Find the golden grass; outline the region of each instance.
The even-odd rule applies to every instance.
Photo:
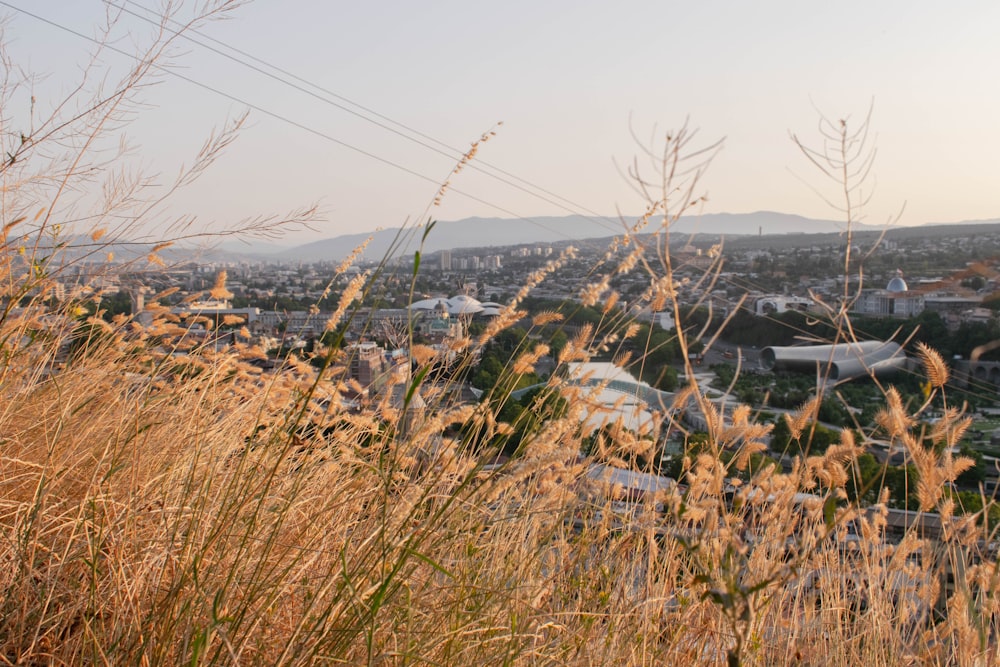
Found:
[[[747,408],[715,413],[712,446],[689,462],[686,490],[673,490],[630,506],[614,502],[620,490],[587,478],[579,401],[563,417],[545,422],[511,463],[487,475],[469,444],[441,435],[446,424],[481,419],[503,427],[487,409],[439,403],[415,415],[391,409],[350,414],[318,409],[313,397],[333,394],[309,364],[262,376],[232,352],[198,348],[174,357],[159,320],[146,329],[125,321],[108,325],[59,372],[47,373],[56,341],[8,345],[0,405],[0,532],[0,656],[9,663],[114,664],[238,663],[645,664],[736,661],[754,664],[876,664],[983,662],[995,649],[996,562],[976,557],[988,535],[972,520],[956,522],[943,542],[923,540],[914,529],[898,546],[884,542],[882,518],[842,501],[861,449],[851,432],[823,455],[800,460],[789,474],[765,468],[744,484],[735,476],[768,433]],[[950,510],[940,492],[965,463],[917,444],[913,419],[890,391],[880,424],[914,450],[924,508]],[[594,456],[621,463],[649,453],[650,439],[613,427],[605,431]],[[947,443],[967,424],[959,410],[949,410],[933,437]],[[572,341],[573,358],[587,358],[604,338],[596,331]],[[5,324],[23,330],[41,317],[29,307]],[[789,418],[804,434],[814,405]],[[845,538],[850,521],[858,523],[861,540]],[[727,466],[718,457],[726,447],[738,453]],[[946,591],[948,572],[959,582]],[[333,364],[323,377],[338,378]]]
[[[189,339],[185,323],[153,298],[146,310],[153,323],[86,315],[94,294],[83,291],[54,308],[47,300],[64,265],[42,252],[42,240],[63,233],[51,216],[76,171],[46,162],[54,178],[39,179],[24,148],[2,168],[6,196],[0,254],[0,664],[464,664],[717,664],[810,665],[987,664],[997,662],[998,569],[989,531],[974,517],[954,517],[954,503],[944,491],[969,462],[927,446],[917,418],[891,386],[877,424],[890,439],[906,447],[919,471],[921,508],[942,513],[945,536],[931,541],[912,527],[897,545],[887,540],[887,498],[870,510],[846,501],[868,434],[847,432],[822,455],[795,459],[790,471],[749,468],[770,433],[747,406],[717,406],[690,379],[660,416],[664,427],[687,431],[678,414],[694,405],[709,421],[708,440],[685,456],[685,484],[630,502],[625,488],[587,475],[596,460],[627,465],[653,456],[661,428],[638,434],[611,423],[592,443],[581,425],[586,397],[570,401],[565,413],[540,420],[510,462],[487,472],[478,442],[514,431],[498,414],[508,396],[494,395],[476,407],[453,404],[449,387],[418,387],[436,356],[413,347],[414,372],[400,381],[404,404],[385,399],[352,413],[339,406],[346,389],[345,354],[331,347],[318,367],[292,358],[273,374],[248,365],[265,354],[242,339],[221,353]],[[623,360],[616,346],[637,334],[637,324],[615,307],[610,277],[639,269],[650,279],[643,303],[682,318],[668,237],[671,225],[701,200],[693,194],[702,170],[718,146],[691,152],[686,127],[651,153],[660,172],[648,180],[632,170],[648,214],[615,242],[582,297],[605,305],[603,322],[582,327],[560,352],[558,362],[586,361],[599,352]],[[482,335],[454,342],[454,349],[474,353],[525,315],[518,307],[530,291],[576,255],[571,248],[534,273]],[[99,136],[103,125],[128,114],[98,97],[76,121],[54,126],[50,141]],[[118,185],[84,237],[95,243],[132,232],[112,224],[135,205],[135,190]],[[325,329],[335,331],[385,268],[351,281]],[[936,445],[955,445],[969,424],[961,410],[948,405],[929,436]],[[930,395],[944,395],[948,370],[934,350],[920,348]],[[808,438],[819,402],[811,401],[787,421],[796,438]],[[529,371],[544,349],[518,349],[505,373]],[[227,129],[175,187],[188,181],[232,138]],[[708,295],[721,265],[715,252],[709,269],[692,284]],[[656,243],[641,246],[634,232],[654,224],[662,216]],[[135,90],[146,65],[126,75],[125,90]],[[88,143],[70,163],[93,167]],[[220,299],[228,294],[222,272],[210,294]],[[553,325],[560,316],[541,312],[533,326]],[[160,263],[169,240],[150,251],[149,262]],[[457,174],[492,131],[460,159]],[[149,53],[161,54],[173,38],[162,37]],[[454,423],[465,424],[467,436],[448,435]],[[426,408],[408,400],[423,388]]]

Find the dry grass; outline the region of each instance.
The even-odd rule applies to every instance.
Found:
[[[768,433],[746,406],[718,407],[691,380],[661,418],[664,426],[683,430],[678,408],[695,405],[709,420],[709,442],[686,459],[686,484],[633,503],[618,502],[623,489],[588,477],[582,400],[573,400],[565,414],[542,421],[510,463],[487,473],[473,441],[443,436],[447,424],[463,423],[486,437],[511,431],[489,407],[451,404],[447,392],[428,391],[423,411],[385,401],[355,414],[338,407],[345,384],[342,359],[331,349],[321,368],[294,361],[267,375],[247,363],[261,352],[241,344],[220,353],[187,340],[185,327],[153,300],[147,310],[153,322],[87,320],[81,309],[93,299],[82,292],[54,310],[45,299],[64,265],[42,253],[42,240],[62,233],[49,216],[66,189],[38,186],[27,147],[3,167],[5,201],[0,271],[0,658],[3,664],[711,664],[814,665],[989,664],[997,661],[998,568],[987,531],[972,518],[949,520],[955,509],[943,489],[968,463],[926,447],[916,419],[890,387],[879,422],[887,435],[907,447],[921,472],[920,504],[947,520],[943,540],[927,540],[913,527],[897,545],[886,540],[886,504],[867,511],[847,502],[846,488],[865,445],[849,432],[823,455],[799,458],[788,474],[769,468],[745,472]],[[692,151],[686,128],[647,152],[657,173],[648,179],[631,170],[649,212],[606,256],[607,276],[643,270],[651,280],[645,303],[681,314],[669,245],[670,225],[697,204],[696,181],[716,147]],[[586,360],[636,333],[620,311],[608,306],[601,326],[584,328],[563,350],[559,362]],[[659,432],[636,434],[613,426],[594,449],[602,461],[633,461],[647,453]],[[88,237],[94,243],[131,232],[107,223],[136,202],[136,188],[112,186]],[[519,319],[519,301],[572,255],[572,250],[537,272],[480,339],[455,342],[459,349],[480,347]],[[97,137],[122,110],[99,97],[79,125],[51,125],[54,136]],[[944,393],[948,370],[933,349],[920,348],[928,379],[928,402]],[[937,444],[954,444],[969,423],[952,407],[930,435]],[[369,286],[362,275],[343,293],[331,330]],[[583,298],[615,304],[610,278],[596,275]],[[85,323],[91,330],[65,366],[55,363],[60,350]],[[816,405],[788,418],[797,437],[806,437]],[[521,350],[506,372],[528,370],[541,350]],[[57,160],[54,177],[43,183],[70,183],[78,169]],[[640,246],[634,233],[659,221],[656,246]],[[404,396],[415,392],[426,368],[419,365],[403,382]],[[720,265],[716,261],[697,283],[710,293]],[[225,135],[209,143],[195,174],[226,141]],[[132,91],[148,69],[138,68],[124,80]],[[155,59],[170,42],[169,36],[149,50]],[[541,314],[536,327],[556,321],[554,314]],[[226,295],[223,275],[212,295]],[[69,165],[90,154],[84,147]]]
[[[477,460],[458,443],[437,441],[441,420],[433,413],[415,420],[407,436],[394,436],[370,414],[329,418],[322,436],[288,431],[313,378],[283,372],[267,378],[250,375],[232,355],[196,351],[198,374],[169,356],[139,352],[124,336],[119,346],[106,342],[59,373],[40,379],[30,364],[8,369],[0,428],[4,436],[0,465],[2,556],[0,656],[12,663],[114,664],[379,662],[452,664],[469,663],[655,664],[724,661],[728,655],[756,664],[888,664],[970,662],[992,650],[996,563],[987,560],[962,572],[955,561],[977,548],[978,529],[968,521],[942,544],[920,540],[914,532],[896,547],[881,541],[881,516],[823,502],[841,495],[856,448],[846,443],[784,475],[766,471],[725,499],[730,473],[711,453],[692,461],[687,492],[671,491],[625,511],[610,501],[615,491],[585,480],[577,454],[583,442],[573,412],[540,433],[521,458],[489,476],[477,472]],[[836,540],[851,518],[859,523],[863,540]],[[942,592],[944,569],[959,572],[956,590]],[[804,489],[819,495],[800,503],[794,495]]]

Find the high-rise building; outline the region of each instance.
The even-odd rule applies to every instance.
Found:
[[[448,271],[452,270],[452,255],[450,250],[442,250],[440,256],[441,260],[440,267],[442,271]]]
[[[373,342],[362,342],[349,347],[350,361],[350,375],[363,387],[369,387],[384,370],[384,361],[381,348]]]

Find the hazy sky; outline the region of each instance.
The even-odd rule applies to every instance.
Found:
[[[636,153],[628,123],[643,137],[690,122],[705,144],[725,136],[725,146],[704,180],[708,212],[773,210],[825,218],[837,217],[801,180],[822,184],[789,140],[789,131],[814,140],[819,110],[831,118],[862,119],[873,101],[877,186],[865,222],[880,225],[906,204],[902,225],[1000,217],[1000,39],[1000,2],[855,2],[620,1],[390,2],[260,0],[234,11],[231,19],[202,27],[204,33],[453,147],[463,148],[498,121],[505,122],[477,158],[571,201],[563,208],[468,169],[453,179],[453,186],[489,203],[450,193],[432,216],[448,220],[470,216],[533,217],[581,211],[637,213],[643,205],[618,173],[613,160],[627,164]],[[325,213],[318,237],[396,226],[422,213],[455,161],[197,46],[189,43],[174,61],[183,75],[424,176],[425,180],[256,110],[247,129],[222,160],[174,205],[219,222],[319,202]],[[171,175],[197,149],[207,133],[244,108],[240,103],[168,76],[145,96],[150,105],[131,130],[145,165]],[[50,75],[37,90],[42,102],[70,86],[92,44],[6,7],[0,8],[11,20],[6,27],[13,57],[29,69]],[[100,0],[8,0],[12,4],[89,35],[96,32],[108,5]],[[151,27],[127,15],[117,33],[121,49],[144,39]],[[126,4],[137,12],[160,5],[144,0]],[[127,59],[109,54],[105,63],[121,69]]]

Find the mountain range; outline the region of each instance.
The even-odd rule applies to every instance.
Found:
[[[572,215],[568,216],[513,219],[472,217],[461,220],[436,222],[424,239],[423,253],[432,253],[448,249],[475,249],[482,254],[490,254],[490,248],[534,244],[592,246],[605,246],[609,237],[622,234],[626,225],[634,225],[636,218],[614,219]],[[246,242],[231,239],[213,247],[195,249],[178,244],[158,253],[171,265],[187,261],[207,262],[244,260],[288,263],[342,260],[367,240],[364,258],[377,261],[389,255],[411,255],[424,235],[426,225],[403,229],[397,228],[368,233],[349,234],[315,241],[290,248],[270,242]],[[726,239],[728,247],[775,247],[806,243],[837,243],[846,226],[840,221],[807,218],[799,215],[762,211],[742,214],[719,213],[685,217],[671,227],[672,241],[683,242],[689,234],[696,241]],[[1000,219],[890,227],[885,237],[895,239],[1000,233]],[[66,244],[70,256],[97,259],[111,252],[118,262],[142,258],[153,248],[152,243],[117,240],[96,247],[87,236]],[[881,227],[859,224],[854,226],[857,240],[883,232]],[[643,232],[656,232],[652,222]]]
[[[436,223],[424,241],[424,252],[429,253],[447,249],[474,248],[540,243],[548,244],[579,243],[586,240],[606,238],[622,234],[626,224],[633,225],[636,217],[622,219],[570,216],[515,219],[473,217],[455,221],[441,221]],[[702,234],[728,237],[809,233],[829,233],[843,231],[844,223],[835,221],[812,219],[792,214],[762,211],[742,214],[719,213],[685,217],[671,227],[671,233],[675,235]],[[289,249],[256,257],[278,261],[313,261],[342,259],[371,236],[364,254],[368,259],[380,259],[390,252],[413,252],[418,246],[424,227],[406,229],[388,229],[368,234],[350,234],[312,242]],[[877,229],[871,226],[859,225],[854,229],[860,231]]]

